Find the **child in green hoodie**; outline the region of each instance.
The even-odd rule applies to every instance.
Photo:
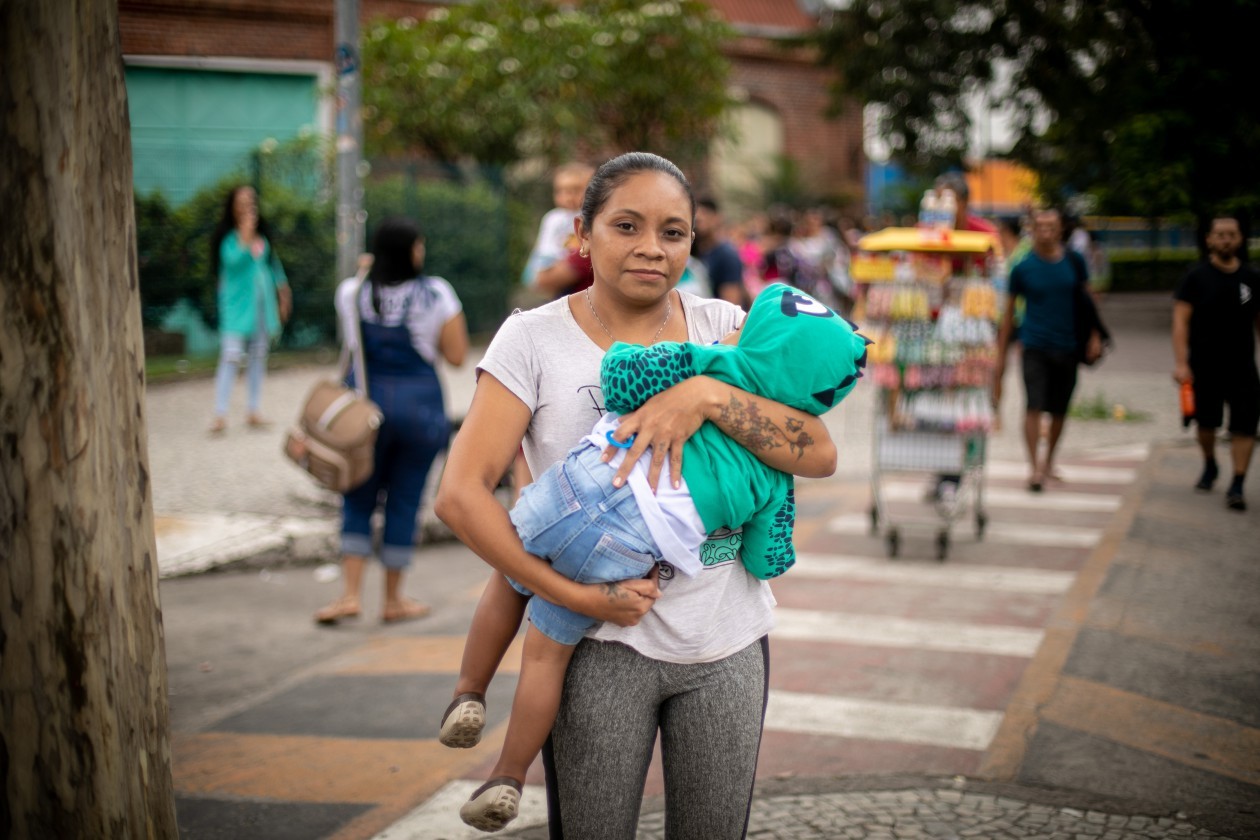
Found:
[[[619,416],[635,410],[650,397],[691,376],[705,375],[818,416],[831,408],[852,390],[866,361],[867,341],[845,319],[797,289],[774,283],[759,294],[741,328],[714,345],[662,341],[649,347],[614,342],[602,361],[601,382],[607,413],[570,453],[524,490],[510,516],[527,551],[548,559],[556,570],[581,583],[607,582],[645,576],[656,566],[693,576],[704,569],[698,552],[708,533],[743,526],[740,559],[752,575],[764,580],[783,574],[796,560],[791,537],[795,514],[792,476],[767,466],[711,423],[706,423],[684,444],[681,486],[674,488],[665,473],[655,489],[647,484],[648,451],[640,459],[626,484],[616,489],[611,482],[623,455],[604,463],[602,453],[608,445],[629,448],[615,437]],[[525,774],[550,731],[558,711],[565,672],[574,647],[596,620],[538,598],[514,581],[509,583],[529,600],[530,619],[521,671],[505,744],[492,776],[461,808],[461,819],[479,829],[497,832],[516,816]],[[439,739],[447,746],[470,747],[478,743],[485,720],[484,691],[459,694],[444,713]],[[497,663],[505,650],[483,651]]]

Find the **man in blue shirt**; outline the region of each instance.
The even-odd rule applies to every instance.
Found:
[[[734,245],[722,236],[722,218],[716,201],[709,197],[701,197],[696,201],[695,220],[695,236],[691,253],[703,263],[707,272],[712,296],[738,305],[747,310],[751,303],[743,281],[744,266]]]
[[[1015,331],[1016,298],[1023,298],[1026,307],[1018,331],[1021,344],[1023,376],[1027,400],[1024,422],[1024,434],[1030,465],[1029,490],[1039,493],[1052,472],[1054,455],[1063,430],[1070,401],[1077,379],[1077,348],[1075,308],[1078,284],[1086,282],[1087,270],[1080,256],[1066,250],[1062,240],[1063,222],[1058,210],[1046,209],[1034,213],[1032,251],[1011,270],[1010,287],[999,336],[996,382],[1001,383],[1007,352]],[[1038,458],[1043,414],[1049,414],[1050,421],[1044,458]],[[1090,339],[1096,358],[1101,347],[1101,337],[1096,331]]]

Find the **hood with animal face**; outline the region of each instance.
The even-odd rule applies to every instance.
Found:
[[[819,416],[838,404],[855,386],[866,364],[868,339],[856,332],[856,326],[802,291],[783,284],[771,284],[758,295],[743,323],[737,345],[718,344],[695,348],[698,371],[723,379],[748,391]]]

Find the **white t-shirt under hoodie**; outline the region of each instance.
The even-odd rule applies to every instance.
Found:
[[[600,367],[604,351],[587,336],[573,317],[566,297],[531,310],[512,314],[500,328],[478,367],[478,374],[489,373],[528,407],[533,415],[522,444],[532,475],[540,475],[587,435],[605,411],[600,382]],[[681,664],[716,661],[737,652],[772,630],[774,600],[767,583],[754,578],[736,558],[709,563],[695,576],[678,575],[660,582],[662,595],[637,626],[624,628],[605,621],[587,632],[593,638],[626,644],[647,657]],[[687,341],[709,344],[722,338],[738,326],[744,315],[737,306],[680,292],[681,312],[687,323]]]

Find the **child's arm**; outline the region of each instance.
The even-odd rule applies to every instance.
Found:
[[[747,570],[756,577],[763,580],[776,577],[787,571],[795,562],[795,552],[792,540],[795,517],[794,490],[791,478],[785,474],[780,473],[784,482],[784,492],[776,497],[744,524],[741,558]]]
[[[626,414],[638,408],[649,398],[698,373],[696,363],[689,344],[677,342],[661,342],[648,347],[617,342],[605,354],[601,370],[601,386],[607,411],[619,414]]]

